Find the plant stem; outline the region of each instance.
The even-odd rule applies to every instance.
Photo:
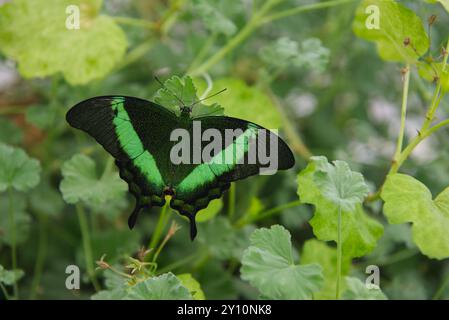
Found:
[[[37,292],[42,274],[46,256],[47,248],[47,217],[38,212],[39,234],[37,254],[34,270],[34,274],[31,286],[31,290],[30,294],[29,299],[32,300],[36,298]]]
[[[405,130],[406,117],[407,109],[407,104],[409,87],[410,79],[410,65],[409,64],[404,68],[403,77],[403,91],[401,111],[401,116],[400,129],[397,141],[396,150],[393,158],[393,162],[397,161],[402,151],[403,142]]]
[[[176,261],[162,268],[157,271],[157,274],[162,274],[166,272],[171,271],[173,272],[173,270],[178,268],[191,261],[197,258],[202,255],[201,251],[198,251],[186,257]]]
[[[92,249],[91,244],[90,233],[88,225],[85,211],[81,204],[76,204],[76,210],[79,222],[83,245],[84,254],[86,262],[86,268],[90,279],[96,291],[100,291],[100,287],[95,276],[94,263]]]
[[[14,272],[17,268],[17,255],[16,232],[15,213],[13,209],[12,189],[8,189],[8,212],[10,229],[11,237],[11,253],[12,269]],[[15,281],[13,287],[13,295],[14,299],[19,299],[19,290],[18,286],[17,281]]]
[[[208,53],[215,41],[217,37],[217,33],[212,33],[208,38],[190,65],[186,74],[190,74],[191,70],[194,70],[197,65],[203,60]]]
[[[249,218],[243,217],[234,225],[237,227],[242,227],[250,223],[253,223],[257,221],[265,219],[283,211],[287,209],[301,205],[301,201],[300,200],[297,200],[290,202],[273,208],[266,211],[260,213],[255,217]]]
[[[432,298],[432,300],[436,300],[440,299],[441,296],[449,283],[449,276],[446,276],[442,284],[438,289]]]
[[[7,290],[5,286],[0,282],[0,289],[1,289],[6,300],[10,300],[10,297]]]
[[[336,300],[339,300],[340,296],[340,287],[341,279],[342,259],[342,239],[341,241],[342,236],[341,223],[341,208],[339,205],[338,210],[338,218],[337,233],[338,231],[337,240],[337,273],[336,294]]]
[[[228,215],[231,222],[235,214],[236,196],[236,186],[235,182],[232,182],[230,188],[229,192],[228,205]]]
[[[169,206],[167,202],[162,208],[158,220],[155,230],[151,238],[150,242],[148,246],[149,249],[156,248],[157,245],[160,240],[161,237],[167,223],[169,216],[167,216],[169,209],[168,211]]]

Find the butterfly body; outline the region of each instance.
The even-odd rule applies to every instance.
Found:
[[[80,102],[69,110],[66,117],[70,125],[86,132],[93,137],[116,159],[115,163],[119,169],[120,177],[128,183],[129,191],[136,199],[136,205],[128,221],[130,228],[134,226],[141,209],[165,205],[167,196],[171,197],[170,206],[189,218],[191,225],[191,238],[196,236],[195,216],[198,211],[206,207],[212,199],[219,198],[229,187],[231,182],[259,173],[262,164],[256,159],[251,164],[243,163],[244,158],[248,158],[248,141],[257,137],[260,126],[240,119],[221,116],[210,116],[193,118],[190,107],[182,106],[178,115],[155,103],[138,98],[122,96],[104,96],[93,98]],[[279,140],[279,169],[287,169],[293,166],[294,158],[288,146],[274,134],[267,143]],[[214,149],[206,159],[202,157],[210,146],[212,138],[211,133],[218,137],[219,148]],[[181,161],[173,159],[177,148],[183,151]],[[232,140],[225,138],[227,133],[233,130],[238,133]],[[180,143],[176,133],[179,137],[189,136],[187,140]],[[231,161],[222,161],[232,152]]]

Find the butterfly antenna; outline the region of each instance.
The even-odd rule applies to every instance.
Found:
[[[162,87],[166,90],[180,102],[182,106],[185,106],[184,102],[173,92],[166,87],[160,79],[156,76],[154,76],[155,79],[161,86]]]
[[[223,89],[213,94],[202,99],[198,100],[191,105],[190,107],[192,110],[193,106],[194,106],[199,103],[203,101],[218,95],[222,93],[228,89],[226,88]]]

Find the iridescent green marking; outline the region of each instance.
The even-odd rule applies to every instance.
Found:
[[[115,97],[110,105],[117,115],[113,120],[113,122],[118,139],[121,147],[133,162],[133,163],[155,188],[163,188],[165,184],[158,169],[155,161],[153,157],[144,147],[132,124],[131,120],[124,106],[124,98],[120,97]]]
[[[244,156],[246,152],[248,152],[250,138],[256,138],[258,128],[252,124],[248,124],[247,130],[246,130],[239,136],[237,138],[234,143],[230,145],[216,155],[207,163],[202,164],[198,166],[185,178],[181,182],[176,189],[181,192],[194,189],[201,185],[207,184],[215,180],[217,176],[221,175],[232,170]],[[229,164],[225,161],[229,159],[233,159]]]

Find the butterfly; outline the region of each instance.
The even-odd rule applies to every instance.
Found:
[[[129,191],[136,199],[135,207],[128,220],[128,225],[132,230],[142,209],[165,205],[167,196],[171,196],[170,207],[187,217],[190,222],[190,236],[193,241],[197,233],[195,216],[198,211],[207,207],[210,201],[220,197],[230,186],[231,182],[261,173],[267,162],[265,157],[259,157],[248,149],[262,149],[275,158],[278,171],[292,168],[295,162],[292,152],[284,141],[272,132],[256,124],[241,119],[223,116],[204,116],[194,117],[192,113],[194,105],[188,106],[181,103],[177,113],[153,102],[131,96],[97,96],[78,103],[67,112],[66,119],[71,126],[86,132],[114,157],[121,178],[128,183]],[[190,135],[194,138],[179,142],[180,138]],[[265,129],[265,139],[256,139],[263,135]],[[177,134],[177,140],[172,139]]]

